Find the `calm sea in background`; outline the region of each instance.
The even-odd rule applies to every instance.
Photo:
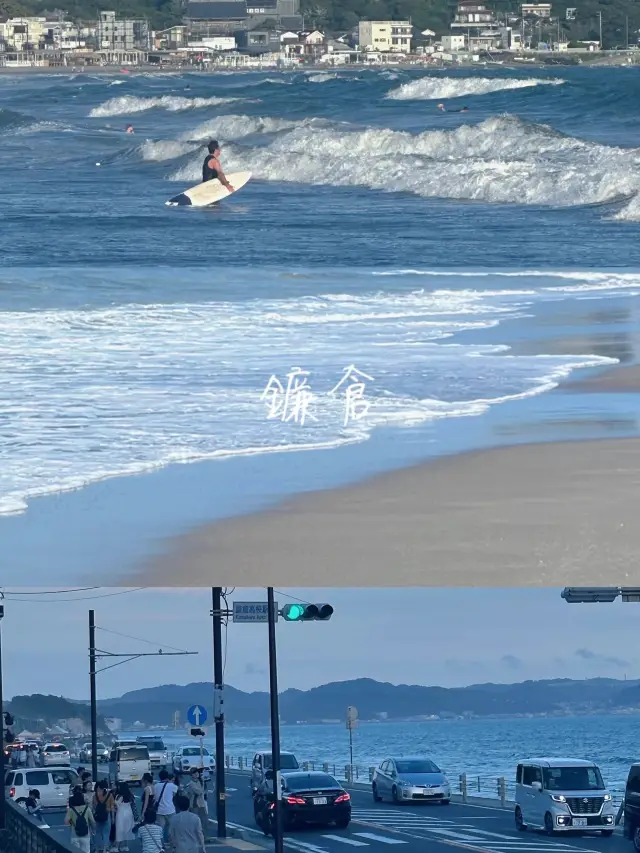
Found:
[[[39,584],[54,576],[65,583],[90,570],[110,575],[162,547],[161,539],[211,519],[254,510],[287,493],[333,486],[434,455],[508,441],[637,434],[636,405],[632,399],[545,393],[581,368],[636,361],[640,255],[640,70],[555,67],[551,70],[481,68],[463,71],[352,70],[206,74],[4,75],[0,78],[0,558]],[[237,196],[210,210],[166,208],[164,201],[199,180],[206,141],[220,139],[226,171],[250,169],[255,177]],[[294,366],[308,371],[313,399],[305,425],[270,418],[262,394],[273,375],[283,384]],[[330,393],[351,364],[366,374],[366,417],[344,424],[344,397]],[[119,532],[96,553],[96,535],[108,527]],[[440,101],[470,112],[442,114],[435,107]],[[541,433],[520,426],[542,423]]]
[[[636,746],[640,738],[640,716],[606,716],[439,721],[419,723],[361,723],[353,735],[354,764],[365,770],[388,757],[406,755],[428,755],[447,773],[455,789],[460,774],[467,773],[470,793],[476,787],[479,776],[482,794],[497,796],[496,778],[504,776],[512,791],[518,759],[551,756],[589,759],[599,763],[606,784],[617,792],[624,788],[629,767],[639,757]],[[349,739],[344,724],[338,725],[281,725],[281,749],[295,753],[300,761],[329,762],[341,778],[349,761]],[[242,727],[227,726],[225,736],[225,753],[234,758],[252,759],[255,751],[271,748],[269,727]],[[184,732],[160,732],[166,744],[172,749],[189,741]],[[214,751],[214,739],[208,736],[206,743]]]

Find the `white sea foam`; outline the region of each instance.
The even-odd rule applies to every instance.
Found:
[[[487,203],[505,203],[564,207],[605,203],[640,191],[640,149],[624,149],[568,137],[542,125],[533,125],[511,116],[500,116],[452,130],[427,131],[417,134],[378,128],[362,128],[309,121],[298,122],[287,128],[285,124],[270,144],[236,151],[232,146],[226,149],[227,164],[230,169],[249,169],[261,180],[365,188],[388,192],[407,192],[426,197],[475,200]],[[229,139],[240,138],[238,133],[278,131],[278,120],[224,117],[231,122]],[[201,163],[197,159],[169,177],[181,181],[197,179]],[[219,125],[208,123],[202,127],[202,139]],[[630,206],[625,215],[629,219],[637,215]]]
[[[307,75],[307,81],[311,83],[324,83],[336,79],[338,75],[334,73],[320,72]]]
[[[106,477],[130,474],[169,464],[223,456],[331,446],[365,439],[377,425],[391,424],[405,426],[441,418],[479,415],[494,403],[542,392],[579,365],[609,362],[589,356],[549,357],[512,356],[502,342],[473,344],[469,332],[496,327],[529,311],[537,295],[490,294],[442,289],[437,292],[340,294],[301,298],[158,305],[126,305],[107,309],[1,313],[0,371],[4,378],[0,391],[4,441],[0,448],[0,512],[21,512],[33,496],[79,487]],[[269,418],[261,396],[272,374],[285,384],[287,372],[296,365],[308,370],[313,397],[312,416],[304,426]],[[367,398],[372,404],[366,419],[344,426],[344,397],[328,395],[350,363],[374,378],[367,385]],[[182,270],[182,275],[211,284],[212,271]],[[118,271],[98,273],[112,284]],[[157,269],[154,276],[174,275]],[[144,269],[130,274],[144,278]]]
[[[539,86],[560,85],[566,81],[559,79],[548,79],[530,78],[520,79],[471,77],[467,78],[427,76],[410,82],[405,83],[387,93],[386,98],[394,100],[421,100],[450,99],[460,97],[489,94],[494,92],[527,88]]]
[[[241,101],[246,99],[230,97],[188,98],[179,96],[167,95],[155,97],[138,97],[131,95],[124,95],[109,100],[90,111],[89,116],[95,118],[134,114],[154,109],[162,109],[172,112],[197,109],[214,106],[219,106]]]

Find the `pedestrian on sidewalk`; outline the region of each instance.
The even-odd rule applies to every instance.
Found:
[[[169,773],[165,769],[158,774],[160,781],[154,785],[154,796],[157,814],[156,821],[159,826],[163,828],[165,841],[168,839],[168,832],[170,824],[176,813],[176,808],[174,804],[174,799],[178,791],[177,785],[172,781]]]
[[[205,841],[201,822],[198,816],[189,811],[189,797],[179,794],[176,798],[176,806],[177,812],[172,819],[169,828],[169,841],[174,853],[205,853]]]
[[[201,822],[204,836],[206,840],[209,835],[209,816],[206,799],[205,789],[202,781],[201,772],[198,768],[192,768],[190,772],[190,780],[185,787],[184,794],[189,797],[190,805],[190,811],[198,816]]]
[[[95,830],[95,821],[91,809],[85,802],[81,786],[77,786],[69,800],[67,812],[65,819],[65,824],[69,826],[71,835],[70,841],[72,846],[79,848],[84,853],[90,853],[91,841],[91,837]]]
[[[29,790],[29,795],[25,802],[25,806],[27,813],[37,819],[41,824],[45,823],[42,813],[40,802],[40,791],[36,789]]]
[[[96,853],[106,853],[110,846],[110,835],[111,825],[115,809],[115,802],[106,780],[100,780],[96,785],[96,790],[93,796],[92,806],[96,827],[96,836],[95,849]]]
[[[29,745],[26,760],[26,766],[29,768],[36,768],[36,753],[37,747],[34,745]]]
[[[151,773],[145,773],[142,778],[142,790],[143,788],[141,807],[141,821],[144,822],[146,812],[149,810],[153,810],[153,819],[152,823],[155,823],[157,810],[157,805],[155,801],[153,781],[153,777]]]
[[[133,831],[136,821],[136,815],[134,809],[134,798],[127,783],[123,782],[118,787],[118,791],[115,801],[116,808],[115,817],[115,844],[112,850],[125,852],[129,850],[129,842],[135,841],[135,836]]]
[[[142,847],[142,853],[162,853],[164,849],[163,842],[163,828],[155,823],[156,815],[153,807],[146,809],[144,816],[144,821],[139,829],[138,834]]]

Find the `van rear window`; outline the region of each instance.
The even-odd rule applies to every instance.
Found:
[[[118,750],[117,761],[130,761],[149,760],[149,753],[147,747],[129,747],[127,748],[121,748]]]

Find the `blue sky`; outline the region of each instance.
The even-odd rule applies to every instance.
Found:
[[[640,648],[640,604],[567,605],[560,597],[560,589],[396,589],[282,590],[276,596],[280,604],[299,599],[332,602],[336,612],[328,623],[278,624],[279,686],[306,689],[328,681],[365,677],[396,683],[454,686],[487,681],[507,682],[556,677],[640,677],[640,661],[635,650]],[[88,698],[88,608],[95,608],[98,631],[97,647],[116,653],[150,651],[172,647],[199,652],[194,656],[144,658],[109,670],[98,677],[98,698],[113,697],[139,687],[210,680],[212,672],[211,590],[127,590],[105,589],[61,595],[5,587],[5,617],[2,624],[5,697],[38,692],[77,698]],[[226,682],[244,690],[268,690],[267,627],[230,624],[227,634]],[[266,600],[265,590],[236,589],[229,600]]]

